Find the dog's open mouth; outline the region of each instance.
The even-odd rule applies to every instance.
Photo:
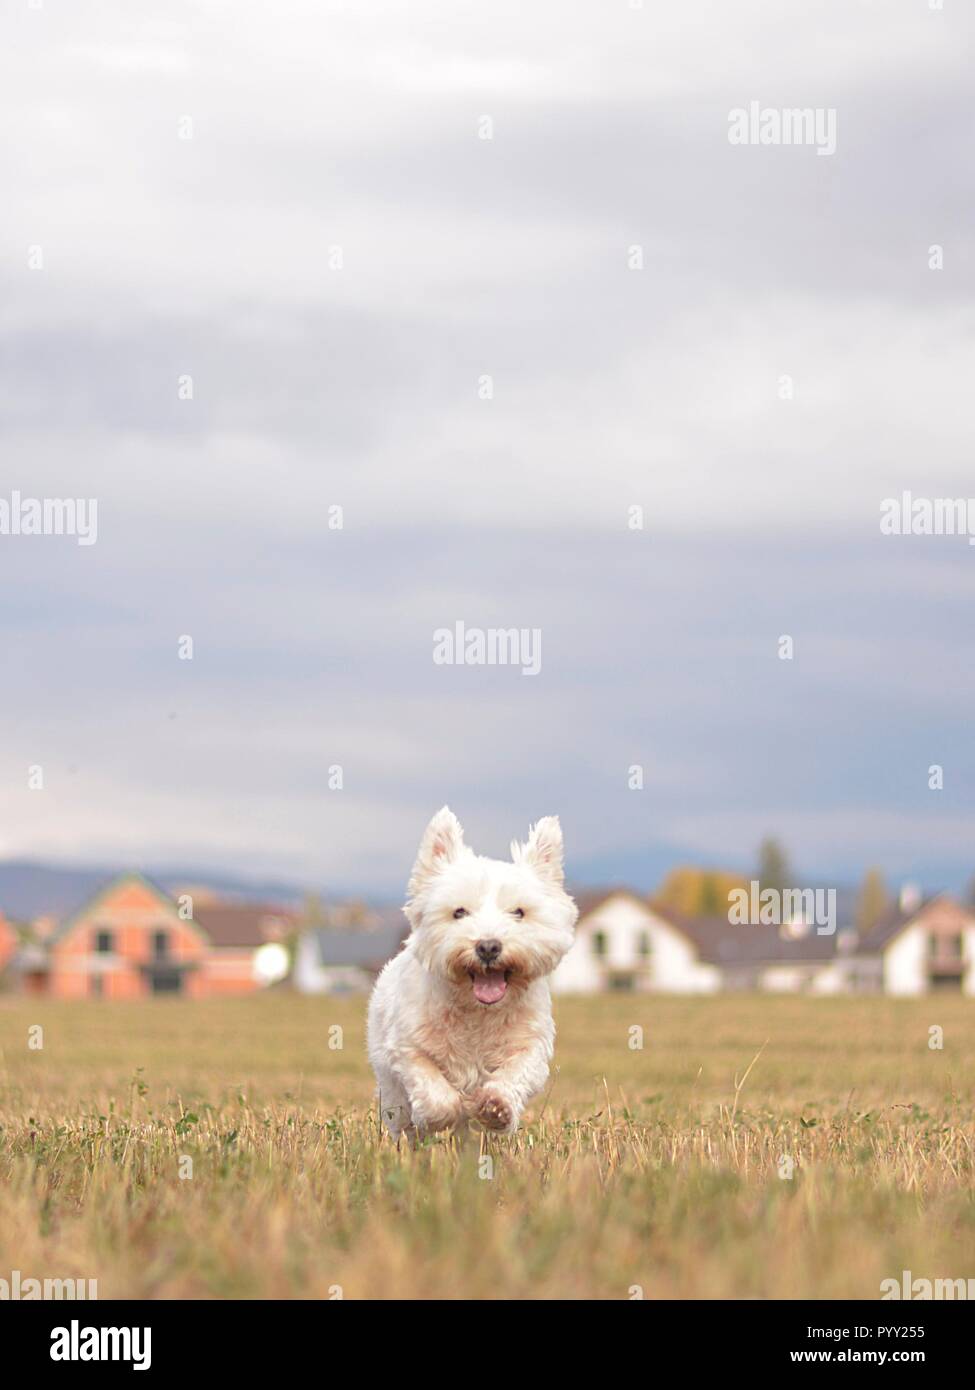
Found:
[[[483,973],[468,972],[472,981],[474,995],[478,1002],[489,1005],[498,1002],[504,997],[511,972],[507,970],[488,970]]]

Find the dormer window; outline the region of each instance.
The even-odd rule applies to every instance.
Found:
[[[603,931],[595,931],[592,936],[592,947],[594,955],[598,957],[603,957],[607,954],[608,944],[606,933]]]
[[[95,952],[98,954],[112,954],[114,950],[114,936],[113,932],[107,929],[100,929],[95,932],[94,945]]]

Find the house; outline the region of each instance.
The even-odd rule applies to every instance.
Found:
[[[719,971],[722,990],[726,992],[755,991],[778,993],[800,993],[831,994],[845,992],[849,987],[846,975],[836,964],[848,958],[854,943],[853,933],[844,928],[820,934],[814,923],[800,920],[776,924],[733,924],[726,918],[681,918],[669,912],[670,920],[695,943],[699,959]]]
[[[813,926],[799,922],[782,925],[734,925],[726,918],[692,918],[648,901],[623,888],[594,895],[575,894],[580,910],[575,943],[553,976],[553,988],[559,993],[625,990],[691,993],[744,990],[837,992],[847,986],[843,977],[829,974],[836,957],[847,949],[845,937],[840,947],[838,935],[819,935]]]
[[[210,943],[205,967],[206,993],[210,995],[247,992],[283,978],[289,967],[285,943],[297,929],[297,913],[271,905],[232,903],[211,899],[202,899],[198,892],[192,899],[194,920],[202,927]]]
[[[287,915],[272,909],[205,902],[195,907],[190,894],[174,898],[142,875],[131,872],[113,880],[58,927],[47,940],[45,992],[60,998],[138,999],[161,993],[199,998],[252,992],[262,984],[255,960],[262,946],[287,930]]]
[[[901,903],[865,934],[859,942],[852,963],[854,988],[903,997],[939,991],[958,992],[975,997],[975,913],[944,893],[917,903]]]
[[[0,979],[1,981],[18,948],[19,936],[12,923],[0,911]]]
[[[309,994],[350,993],[367,991],[386,962],[398,952],[408,933],[408,926],[400,909],[393,913],[372,914],[371,924],[355,929],[311,925],[301,933],[297,944],[292,978],[295,989]]]
[[[0,987],[7,987],[19,993],[32,995],[43,994],[47,991],[48,971],[48,960],[44,948],[35,941],[24,939],[20,944],[7,969],[6,977],[0,976]]]
[[[0,912],[0,987],[62,998],[141,999],[157,993],[202,998],[250,993],[282,980],[289,972],[291,939],[297,935],[291,980],[300,992],[318,994],[368,991],[383,965],[399,951],[409,931],[401,909],[373,910],[362,904],[340,904],[314,915],[314,923],[301,930],[297,913],[279,906],[224,901],[201,889],[170,894],[140,874],[129,872],[106,885],[66,920],[37,919],[29,936]],[[574,893],[580,911],[574,943],[551,979],[556,994],[626,991],[708,994],[723,991],[805,992],[813,994],[880,993],[907,997],[948,990],[975,997],[975,911],[943,893],[925,900],[904,892],[897,906],[862,935],[850,927],[846,910],[834,916],[835,932],[819,933],[814,921],[794,920],[778,926],[685,916],[624,888]]]
[[[619,888],[596,893],[577,892],[573,894],[580,911],[574,943],[554,973],[552,984],[555,993],[591,993],[607,990],[662,991],[684,993],[713,993],[722,987],[722,971],[700,955],[697,942],[673,915],[659,910],[630,890]]]
[[[813,922],[795,921],[779,925],[733,924],[726,918],[692,918],[654,904],[623,888],[595,894],[575,894],[580,910],[575,942],[552,978],[556,993],[591,993],[606,990],[625,990],[694,993],[725,991],[805,992],[819,995],[869,991],[905,995],[952,989],[975,996],[975,913],[943,894],[924,903],[907,899],[862,937],[842,921],[835,932],[820,934]]]
[[[135,873],[121,876],[104,887],[57,927],[47,942],[47,992],[57,998],[81,998],[136,999],[151,994],[170,993],[200,994],[199,979],[209,944],[201,928],[189,917],[183,916],[177,903],[150,881]]]

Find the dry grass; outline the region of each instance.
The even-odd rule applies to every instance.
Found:
[[[363,1051],[363,1002],[278,996],[201,1005],[167,1000],[139,1006],[0,1000],[0,1275],[98,1278],[100,1297],[327,1297],[338,1286],[346,1297],[625,1298],[635,1284],[649,1297],[878,1297],[880,1280],[906,1269],[927,1277],[975,1277],[975,1001],[944,997],[921,1001],[726,998],[698,1001],[625,996],[559,1002],[558,1075],[519,1136],[399,1151],[378,1135]],[[26,1046],[31,1024],[44,1027],[43,1050]],[[944,1027],[944,1050],[928,1049],[930,1026]],[[628,1046],[633,1024],[645,1029],[643,1050]],[[328,1047],[332,1024],[345,1031],[341,1050]],[[792,1178],[778,1176],[783,1156],[796,1164]],[[184,1158],[192,1159],[192,1178],[178,1176]]]

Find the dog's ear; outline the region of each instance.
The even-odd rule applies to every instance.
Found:
[[[563,885],[564,878],[563,861],[563,838],[558,817],[550,816],[543,818],[530,828],[528,839],[524,846],[512,846],[514,860],[532,868],[540,878],[559,887]]]
[[[431,820],[423,835],[408,886],[408,894],[411,899],[417,896],[437,871],[445,865],[455,860],[464,848],[463,831],[458,819],[445,805]]]

